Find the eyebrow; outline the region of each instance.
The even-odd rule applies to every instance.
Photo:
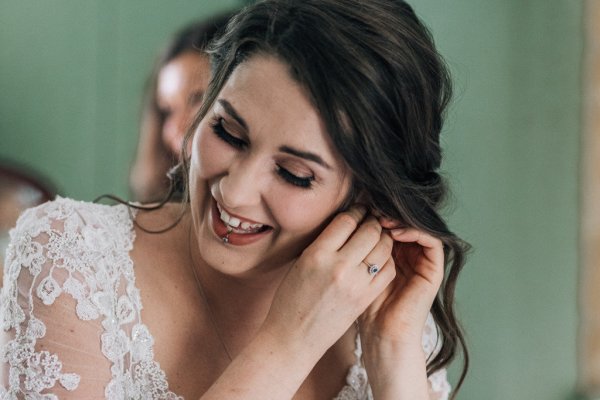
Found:
[[[301,158],[314,162],[328,169],[332,169],[332,167],[327,163],[318,155],[314,153],[303,151],[293,148],[289,146],[279,146],[279,151]],[[248,126],[245,120],[239,115],[231,104],[227,100],[223,99],[218,99],[218,102],[232,118],[233,118],[246,130],[248,130]]]
[[[295,149],[291,147],[287,146],[279,146],[279,151],[293,155],[307,160],[312,161],[328,169],[331,169],[331,166],[324,161],[321,157],[316,154]]]

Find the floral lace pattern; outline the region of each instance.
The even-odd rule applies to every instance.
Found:
[[[11,242],[7,250],[4,275],[5,284],[0,294],[0,323],[5,336],[4,345],[0,350],[0,361],[5,372],[0,390],[0,400],[33,399],[53,400],[59,397],[52,390],[60,386],[64,390],[75,393],[82,382],[78,371],[65,370],[61,358],[66,355],[36,346],[38,340],[46,337],[49,324],[57,322],[42,317],[46,308],[56,307],[61,300],[71,298],[75,307],[72,311],[80,322],[100,323],[99,342],[101,357],[110,362],[110,379],[104,386],[104,398],[112,400],[131,399],[184,400],[169,390],[165,373],[154,359],[153,336],[141,320],[142,301],[135,283],[133,263],[129,255],[135,238],[131,216],[127,207],[122,205],[111,207],[58,198],[57,200],[25,212],[11,232]],[[362,353],[358,336],[355,353],[357,361],[347,374],[347,384],[334,400],[373,400],[366,373],[360,362]],[[450,389],[443,369],[430,377],[431,399],[446,399]],[[430,316],[423,339],[423,347],[428,355],[435,351],[437,334]]]

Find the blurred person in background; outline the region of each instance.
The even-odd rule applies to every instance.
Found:
[[[176,34],[160,56],[147,83],[145,91],[138,146],[135,159],[130,172],[130,186],[134,199],[143,202],[159,201],[167,194],[169,186],[167,175],[168,170],[180,161],[184,136],[200,107],[211,74],[209,58],[205,51],[207,45],[225,26],[232,14],[223,14],[189,24]]]

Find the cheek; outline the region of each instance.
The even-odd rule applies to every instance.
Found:
[[[209,179],[224,173],[229,155],[226,147],[227,145],[217,138],[211,131],[210,126],[203,121],[200,124],[195,134],[192,144],[192,171],[195,175],[197,179]]]
[[[277,201],[271,208],[272,211],[280,226],[283,233],[288,234],[297,238],[305,238],[311,240],[318,235],[331,220],[342,203],[343,199],[340,195],[341,191],[328,188],[327,190],[315,190],[314,193],[299,194],[297,189],[293,188],[278,193],[276,197]]]

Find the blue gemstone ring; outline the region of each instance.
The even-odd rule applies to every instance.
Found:
[[[363,263],[367,266],[369,275],[374,276],[380,271],[380,267],[376,264],[371,264],[363,260],[362,263]]]

